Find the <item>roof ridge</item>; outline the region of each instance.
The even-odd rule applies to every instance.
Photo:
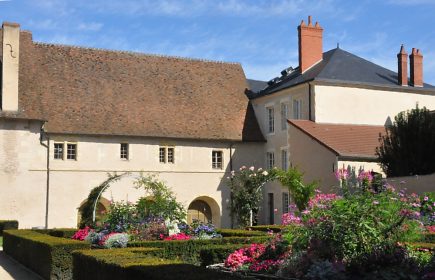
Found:
[[[385,127],[385,125],[366,124],[362,124],[346,123],[332,123],[316,122],[311,120],[301,119],[289,119],[289,121],[294,122],[310,122],[317,125],[330,125],[335,126],[333,125],[340,126],[360,126],[377,127]]]
[[[72,45],[63,44],[49,43],[33,41],[34,44],[42,46],[64,47],[69,48],[78,49],[82,49],[94,51],[99,51],[115,53],[122,54],[127,54],[139,56],[144,56],[161,58],[165,58],[183,60],[189,61],[200,62],[220,64],[241,65],[240,62],[229,62],[214,60],[203,59],[197,58],[191,58],[178,56],[174,56],[158,54],[153,54],[137,52],[134,51],[116,50],[101,48],[91,47]]]

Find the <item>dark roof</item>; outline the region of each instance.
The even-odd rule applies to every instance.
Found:
[[[265,141],[263,137],[249,101],[245,94],[247,83],[242,67],[235,63],[227,63],[133,53],[48,44],[34,43],[29,32],[21,32],[19,76],[19,111],[16,115],[21,118],[44,119],[48,121],[45,127],[49,133],[72,134],[141,136],[192,139],[242,141]]]
[[[389,87],[394,88],[404,88],[398,85],[397,73],[348,52],[339,48],[337,48],[323,53],[323,60],[306,71],[301,75],[299,67],[287,76],[283,77],[276,83],[261,91],[257,91],[253,98],[273,93],[283,89],[291,87],[309,81],[319,81],[335,83],[346,83],[364,85]],[[408,87],[417,90],[435,90],[434,86],[425,83],[423,87]]]
[[[297,128],[318,142],[332,151],[339,156],[363,159],[376,159],[375,151],[379,144],[379,136],[385,133],[385,126],[360,125],[338,124],[331,124],[317,123],[307,120],[288,120],[288,123]]]
[[[266,88],[268,85],[266,81],[255,80],[251,79],[247,79],[247,81],[249,88],[252,92],[257,92],[262,90]]]

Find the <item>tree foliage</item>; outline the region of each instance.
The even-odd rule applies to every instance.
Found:
[[[308,184],[303,184],[303,174],[295,168],[289,168],[288,170],[284,170],[276,169],[274,172],[274,176],[283,186],[288,188],[290,195],[298,208],[301,211],[305,210],[311,197],[314,195],[317,186],[317,182],[312,182]]]
[[[138,189],[145,189],[146,197],[140,198],[137,204],[137,210],[142,217],[158,217],[172,222],[176,221],[180,222],[186,218],[186,211],[181,203],[177,202],[176,197],[172,190],[163,182],[152,176],[144,176],[141,174],[134,183],[135,187]]]
[[[386,128],[386,135],[380,137],[380,147],[376,148],[376,153],[379,158],[383,170],[387,176],[402,176],[430,174],[435,172],[435,114],[424,107],[420,109],[417,104],[416,108],[409,111],[399,113],[395,118],[393,125]]]

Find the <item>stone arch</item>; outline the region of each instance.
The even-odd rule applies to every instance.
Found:
[[[109,200],[101,196],[97,205],[96,214],[96,220],[99,221],[103,218],[110,208],[110,204],[111,204]],[[81,202],[79,207],[77,209],[77,225],[79,225],[81,220],[81,211],[83,206],[86,201],[86,199]]]
[[[221,214],[219,205],[213,198],[206,196],[201,196],[196,198],[189,204],[187,218],[187,223],[191,223],[193,219],[198,219],[204,222],[209,222],[213,223],[217,227],[221,227]]]

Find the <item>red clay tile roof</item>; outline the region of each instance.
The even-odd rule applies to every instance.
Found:
[[[385,126],[358,125],[336,124],[329,124],[317,123],[306,120],[288,120],[289,124],[294,126],[334,152],[338,155],[348,157],[375,159],[375,150],[379,143],[379,135],[385,133]]]
[[[123,52],[37,43],[33,43],[30,32],[21,32],[20,47],[19,102],[20,111],[17,115],[28,118],[49,120],[45,128],[51,133],[141,136],[195,139],[245,141],[265,141],[245,92],[247,85],[245,76],[240,64],[215,62]]]

